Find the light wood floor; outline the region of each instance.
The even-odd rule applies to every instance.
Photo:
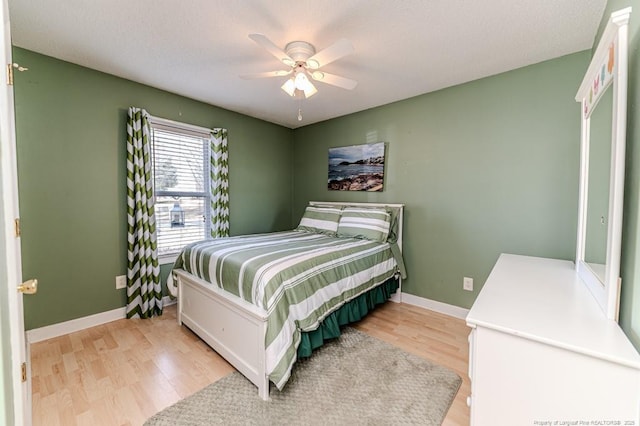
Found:
[[[149,320],[121,320],[31,345],[33,413],[33,426],[112,425],[140,425],[153,414],[230,373],[234,369],[188,329],[177,325],[174,305],[165,309],[163,316]],[[469,410],[466,405],[466,398],[470,393],[470,383],[468,377],[468,329],[463,321],[409,305],[389,302],[378,308],[356,326],[360,330],[453,370],[464,380],[443,425],[469,425]]]

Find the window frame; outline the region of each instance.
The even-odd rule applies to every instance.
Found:
[[[211,238],[211,148],[210,143],[205,142],[210,140],[212,130],[202,127],[149,115],[149,120],[152,161],[153,186],[154,206],[156,198],[160,196],[175,197],[186,197],[203,198],[204,202],[204,232],[203,239]],[[157,129],[162,131],[176,133],[187,136],[203,139],[203,187],[204,191],[200,192],[190,191],[157,191],[155,183],[156,176],[155,171],[156,164],[154,131]],[[180,253],[178,251],[158,256],[159,265],[162,265],[174,263]]]

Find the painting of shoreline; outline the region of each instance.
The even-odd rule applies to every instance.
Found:
[[[378,143],[343,147],[329,148],[328,163],[328,190],[355,191],[364,191],[377,192],[383,190],[384,165],[384,151],[385,145],[383,141]]]

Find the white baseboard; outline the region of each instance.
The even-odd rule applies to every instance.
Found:
[[[108,311],[47,326],[26,331],[26,335],[27,343],[31,344],[78,331],[124,318],[126,317],[126,308],[122,307]]]
[[[164,296],[162,300],[163,304],[163,307],[165,307],[173,305],[177,303],[177,299],[175,298],[173,299],[169,296]]]
[[[126,306],[108,311],[47,326],[26,331],[26,339],[28,344],[39,342],[96,326],[117,320],[126,318]],[[177,301],[176,299],[172,299],[168,296],[164,296],[162,300],[164,307],[174,305]]]
[[[402,303],[405,303],[416,306],[447,315],[457,318],[465,319],[469,311],[468,309],[425,298],[407,293],[402,293]]]
[[[121,319],[126,318],[126,308],[124,307],[68,321],[26,331],[27,344],[35,343],[110,322]],[[401,293],[401,302],[420,307],[461,319],[465,319],[470,310],[463,308],[406,293]],[[162,300],[164,307],[176,304],[177,299],[173,299],[168,296],[164,296]]]

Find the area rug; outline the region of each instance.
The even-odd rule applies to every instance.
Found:
[[[298,361],[288,382],[282,392],[271,386],[270,401],[263,401],[259,398],[256,387],[239,373],[235,372],[156,414],[146,422],[145,426],[254,425],[377,425],[396,424],[441,425],[461,383],[460,377],[452,371],[353,329],[346,327],[341,337],[320,348],[310,358]]]

